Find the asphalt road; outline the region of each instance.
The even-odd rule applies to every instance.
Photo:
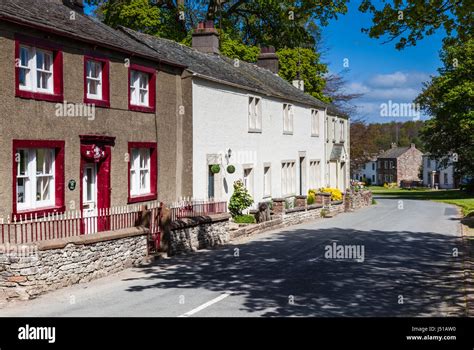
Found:
[[[358,211],[266,233],[214,250],[161,260],[149,266],[131,269],[102,279],[52,292],[31,301],[13,303],[0,310],[0,316],[179,316],[185,317],[240,316],[462,316],[466,314],[465,286],[462,271],[462,258],[463,250],[456,207],[434,202],[390,199],[378,199],[378,204]],[[326,247],[334,244],[339,245],[354,245],[364,249],[364,260],[359,262],[353,259],[329,259],[325,257]],[[459,249],[459,257],[453,257],[453,249]]]

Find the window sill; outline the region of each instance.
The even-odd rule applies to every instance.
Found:
[[[110,108],[110,101],[94,99],[85,97],[84,99],[84,103],[88,104],[92,104],[96,106],[97,107]]]
[[[158,199],[157,198],[157,194],[156,193],[154,194],[150,194],[135,196],[129,196],[128,201],[129,204],[134,203],[149,201]]]
[[[283,135],[293,135],[293,132],[289,131],[283,131]]]
[[[65,206],[56,206],[52,207],[45,207],[33,209],[18,210],[12,215],[21,216],[34,216],[39,218],[47,216],[49,214],[60,214],[64,212],[65,212]]]
[[[251,133],[262,133],[262,129],[249,129],[248,132]]]
[[[145,113],[155,113],[155,109],[154,107],[140,106],[129,104],[129,110],[132,111],[140,112]]]
[[[319,137],[319,134],[311,134],[311,137]]]
[[[16,96],[17,97],[27,99],[31,99],[44,101],[53,102],[63,102],[63,95],[61,94],[50,94],[46,93],[34,92],[23,90],[17,89]]]

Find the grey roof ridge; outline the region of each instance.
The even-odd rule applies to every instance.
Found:
[[[40,28],[44,30],[55,34],[61,36],[71,37],[77,40],[90,43],[93,43],[103,47],[112,49],[117,51],[129,53],[148,59],[162,62],[171,65],[183,68],[186,67],[177,63],[164,60],[160,60],[155,57],[149,56],[145,54],[134,52],[120,45],[116,45],[86,38],[76,34],[74,32],[52,27],[43,21],[38,20],[33,23],[13,13],[9,12],[6,15],[5,12],[0,14],[0,19],[13,22],[27,27]],[[118,36],[114,32],[116,30],[108,26],[97,20],[93,19],[87,15],[81,15],[86,19],[94,22],[94,25],[100,25],[103,29],[107,29],[107,31],[115,36]]]
[[[220,55],[205,53],[193,48],[169,39],[158,37],[145,33],[138,32],[130,28],[121,25],[117,28],[139,42],[156,51],[157,50],[138,38],[135,33],[148,37],[151,39],[157,39],[166,41],[174,45],[178,45],[185,49],[203,57],[209,57],[209,55],[215,55],[224,60],[231,60],[230,58]],[[221,83],[227,85],[242,88],[242,89],[261,93],[267,96],[271,96],[286,100],[290,99],[288,97],[278,93],[261,90],[226,81],[193,71],[193,70],[188,67],[186,68],[195,75],[203,79]],[[286,84],[290,87],[299,91],[301,91],[277,74],[273,73],[269,70],[259,66],[253,62],[240,61],[244,64],[249,65],[254,69],[262,71],[266,74],[270,73],[278,77]],[[319,108],[331,109],[331,105],[324,102],[306,93],[302,92],[307,98],[309,97],[315,100],[320,105]],[[345,115],[337,111],[333,105],[334,110],[331,111],[338,116],[346,117]],[[306,103],[292,99],[297,102],[304,105],[311,105],[310,103]]]

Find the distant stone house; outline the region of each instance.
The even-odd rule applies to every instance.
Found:
[[[70,209],[88,211],[155,200],[172,201],[181,196],[190,196],[192,183],[190,154],[181,151],[192,148],[192,139],[182,135],[182,125],[178,123],[178,106],[181,102],[181,77],[184,66],[176,62],[157,59],[155,51],[125,35],[83,14],[83,1],[77,0],[1,0],[0,5],[0,109],[0,178],[0,217],[27,215],[39,216],[60,213]]]
[[[413,143],[408,147],[399,147],[394,143],[392,143],[391,148],[378,156],[377,161],[377,184],[392,183],[394,182],[400,185],[401,181],[420,181],[420,173],[422,165],[422,159],[423,153],[417,149]]]
[[[423,157],[423,184],[428,187],[436,187],[446,189],[451,189],[456,187],[455,183],[454,168],[453,163],[449,159],[445,165],[442,159],[435,159],[429,154],[425,154]]]

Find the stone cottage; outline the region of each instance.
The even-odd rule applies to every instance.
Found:
[[[179,197],[192,195],[192,160],[190,152],[182,151],[192,149],[192,135],[187,135],[178,112],[182,97],[181,76],[185,65],[156,57],[155,51],[124,34],[109,27],[83,14],[82,1],[40,0],[1,0],[0,5],[0,110],[0,165],[0,217],[32,215],[40,217],[49,213],[60,213],[70,209],[79,210],[93,214],[100,208],[135,203],[145,203],[152,200],[172,201]]]
[[[396,182],[399,186],[402,181],[419,181],[421,170],[423,153],[416,148],[415,144],[412,144],[408,147],[398,147],[396,143],[392,143],[391,148],[378,156],[377,161],[377,183],[380,184]]]

